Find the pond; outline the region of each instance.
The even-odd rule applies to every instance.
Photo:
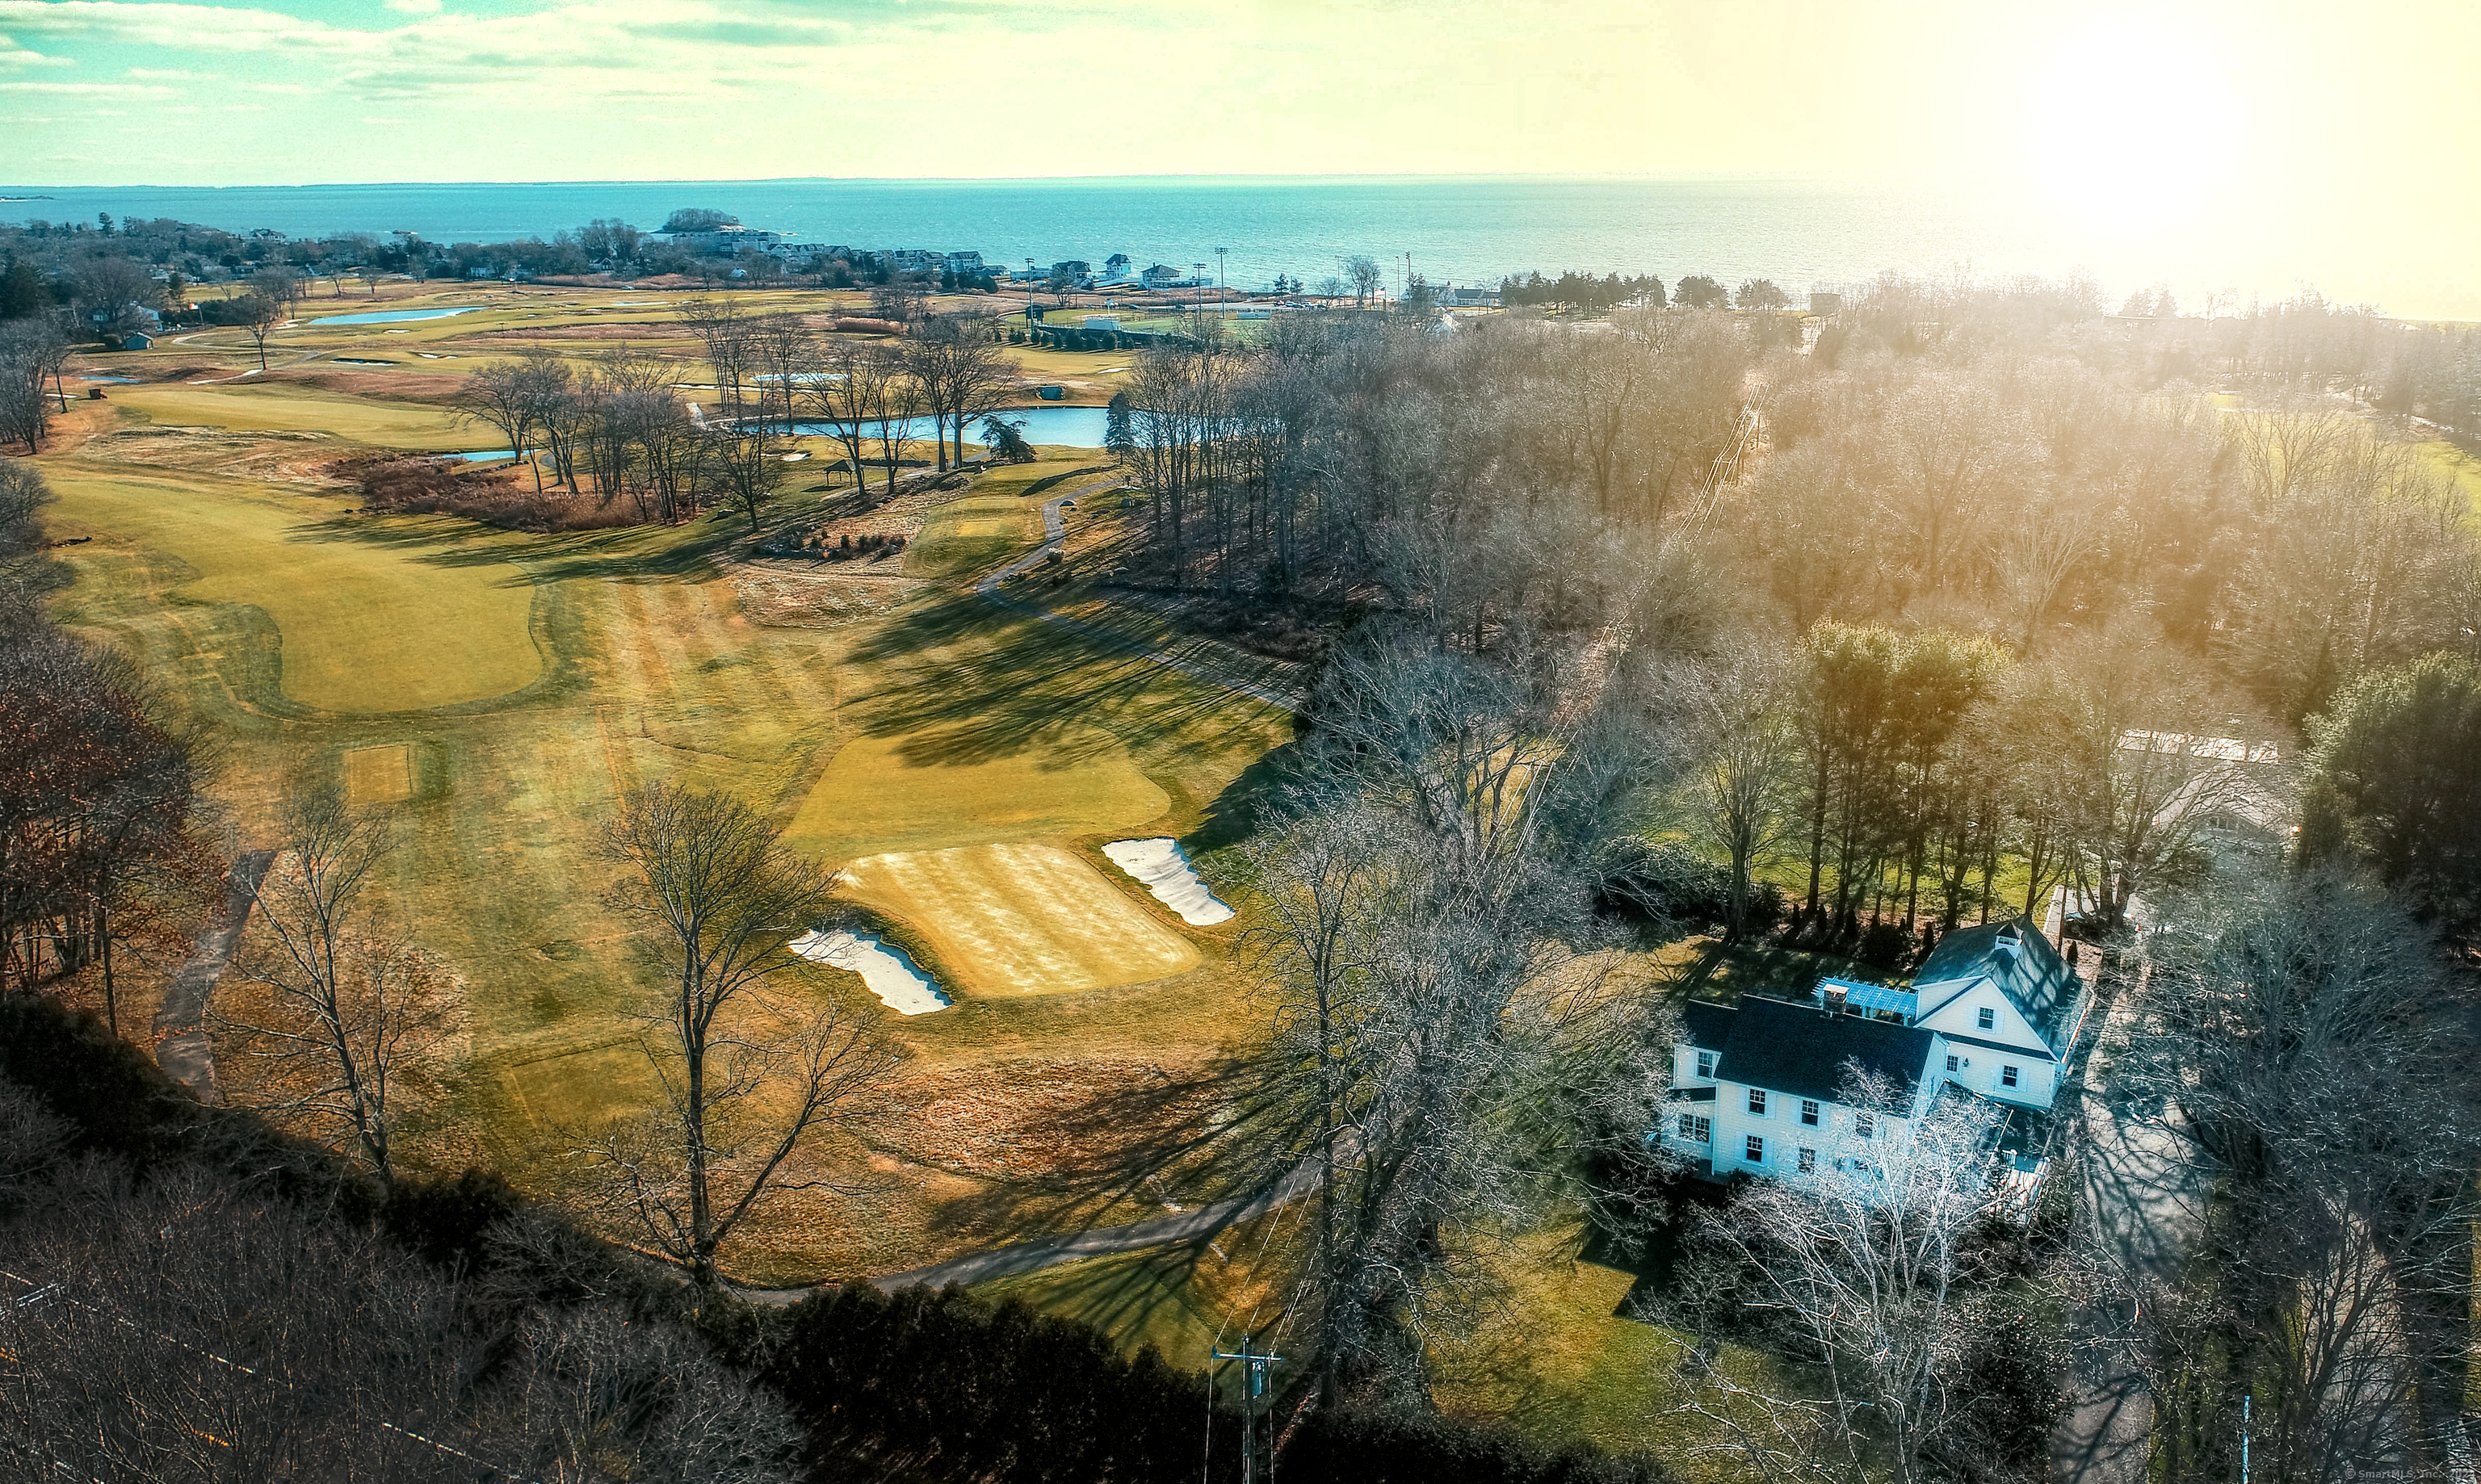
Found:
[[[1105,446],[1110,413],[1106,407],[1052,405],[1005,409],[996,415],[1011,423],[1023,422],[1022,433],[1031,444],[1097,449]],[[928,418],[913,418],[902,425],[902,437],[927,441],[933,430]],[[797,423],[797,430],[806,436],[832,436],[838,425],[825,422]],[[966,442],[979,445],[981,419],[976,419],[966,430]],[[880,437],[881,423],[874,422],[865,426],[867,436]]]
[[[476,307],[381,311],[326,317],[312,323],[318,325],[347,325],[384,324],[434,320],[476,311]]]

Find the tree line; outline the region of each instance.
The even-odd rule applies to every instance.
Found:
[[[893,495],[908,443],[918,445],[925,422],[938,472],[962,462],[968,430],[1005,406],[1017,384],[1000,348],[979,321],[939,315],[919,320],[899,339],[823,333],[805,316],[750,312],[736,300],[715,299],[692,305],[685,323],[697,337],[714,379],[712,412],[681,394],[676,363],[624,352],[601,357],[581,374],[568,359],[533,348],[471,375],[457,395],[461,415],[504,438],[513,455],[532,453],[536,496],[555,483],[572,505],[605,510],[617,507],[638,521],[679,523],[721,506],[739,509],[754,532],[784,476],[783,455],[805,428],[823,430],[845,449],[844,467],[859,486],[875,464]]]

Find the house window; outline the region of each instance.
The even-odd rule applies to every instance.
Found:
[[[1950,1074],[1958,1072],[1960,1068],[1960,1058],[1957,1054],[1949,1054],[1945,1058],[1946,1071]]]
[[[1806,1174],[1814,1173],[1815,1168],[1816,1153],[1813,1148],[1802,1147],[1797,1150],[1797,1168],[1799,1173]]]
[[[1867,1113],[1855,1114],[1854,1131],[1857,1137],[1865,1140],[1872,1138],[1874,1134],[1874,1115]]]
[[[2017,1086],[2019,1081],[2019,1068],[2013,1065],[2003,1065],[2001,1072],[2001,1082],[2003,1086],[2012,1088]]]
[[[1716,1059],[1716,1055],[1713,1052],[1701,1051],[1696,1054],[1696,1075],[1704,1080],[1713,1078]]]
[[[1711,1142],[1711,1122],[1707,1117],[1684,1113],[1679,1116],[1679,1131],[1681,1138],[1688,1142],[1703,1144]]]
[[[1995,1009],[1990,1007],[1982,1007],[1976,1010],[1976,1019],[1978,1028],[1987,1030],[1995,1028],[1996,1017]]]
[[[1763,1089],[1752,1088],[1748,1091],[1747,1109],[1751,1114],[1763,1115],[1766,1111],[1766,1093]]]
[[[1818,1101],[1803,1099],[1800,1105],[1800,1122],[1806,1126],[1818,1126],[1820,1119],[1820,1106]]]
[[[1764,1159],[1764,1148],[1763,1136],[1747,1135],[1745,1147],[1745,1158],[1748,1163],[1763,1163]]]

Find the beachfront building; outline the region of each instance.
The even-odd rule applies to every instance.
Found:
[[[1140,286],[1146,289],[1168,289],[1197,286],[1203,281],[1181,270],[1167,265],[1156,264],[1142,271],[1138,275]]]
[[[1909,988],[1825,977],[1806,1000],[1746,994],[1736,1004],[1691,1003],[1684,1014],[1684,1038],[1673,1047],[1672,1092],[1660,1138],[1715,1179],[1739,1174],[1794,1178],[1812,1175],[1891,1134],[1900,1136],[1943,1096],[1985,1099],[2001,1110],[2005,1136],[2021,1152],[2037,1147],[2090,1001],[2076,974],[2028,918],[1953,931],[1938,945]],[[2018,1173],[2038,1179],[2038,1164],[2020,1158]],[[1863,1106],[1854,1090],[1866,1082],[1876,1094]]]
[[[663,234],[671,245],[692,254],[734,256],[744,250],[764,250],[781,239],[781,234],[769,230],[747,227],[736,222],[726,222],[710,228]]]

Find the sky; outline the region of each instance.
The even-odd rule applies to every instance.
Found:
[[[342,181],[1246,174],[1809,174],[1931,183],[2037,200],[2084,229],[2130,237],[2280,243],[2312,260],[2339,247],[2388,254],[2387,281],[2473,277],[2481,207],[2481,5],[2469,0],[2171,0],[2158,4],[1992,5],[1986,0],[1227,0],[1221,5],[1137,0],[289,0],[180,4],[121,0],[0,0],[0,179],[13,185],[288,184]]]

